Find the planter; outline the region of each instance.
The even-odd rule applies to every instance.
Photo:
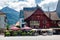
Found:
[[[17,31],[13,31],[12,36],[17,36],[18,35]]]
[[[5,36],[10,36],[10,32],[5,32]]]

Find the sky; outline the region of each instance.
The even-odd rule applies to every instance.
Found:
[[[23,9],[23,7],[36,7],[37,3],[44,11],[48,11],[48,7],[50,11],[52,11],[56,10],[57,5],[58,1],[59,0],[0,0],[0,9],[1,9],[7,6],[19,12],[19,11]]]

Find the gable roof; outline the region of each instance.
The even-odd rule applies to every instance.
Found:
[[[55,12],[57,11],[53,11],[49,12],[48,14],[48,12],[44,12],[47,17],[49,17],[49,13],[50,13],[51,17],[49,18],[52,20],[60,20],[60,19],[57,13]]]
[[[38,9],[40,9],[42,12],[41,6],[40,8],[37,4],[37,7],[28,8],[24,8],[23,12],[24,10],[24,19],[28,18],[29,17]]]
[[[31,16],[35,11],[36,10],[32,11],[24,11],[24,19],[25,19]]]
[[[60,19],[57,13],[55,12],[57,11],[52,11],[48,12],[44,12],[44,13],[49,19],[49,12],[51,16],[50,19],[53,20],[60,20]],[[27,7],[24,11],[24,19],[25,19],[31,16],[37,9],[38,8],[33,9],[31,10],[33,11],[29,10],[31,11],[27,10]],[[43,11],[40,7],[38,7],[39,9]],[[29,7],[29,9],[30,9],[30,8]]]

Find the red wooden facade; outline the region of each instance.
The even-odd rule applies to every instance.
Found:
[[[57,22],[55,21],[51,20],[50,18],[45,15],[45,14],[41,9],[37,8],[33,14],[24,20],[27,22],[28,26],[32,27],[33,28],[49,28],[53,27],[58,26],[57,23]],[[54,22],[55,22],[56,22],[55,24]]]

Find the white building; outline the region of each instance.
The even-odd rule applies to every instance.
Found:
[[[5,21],[6,15],[2,12],[0,10],[0,28],[5,28],[6,24]]]

